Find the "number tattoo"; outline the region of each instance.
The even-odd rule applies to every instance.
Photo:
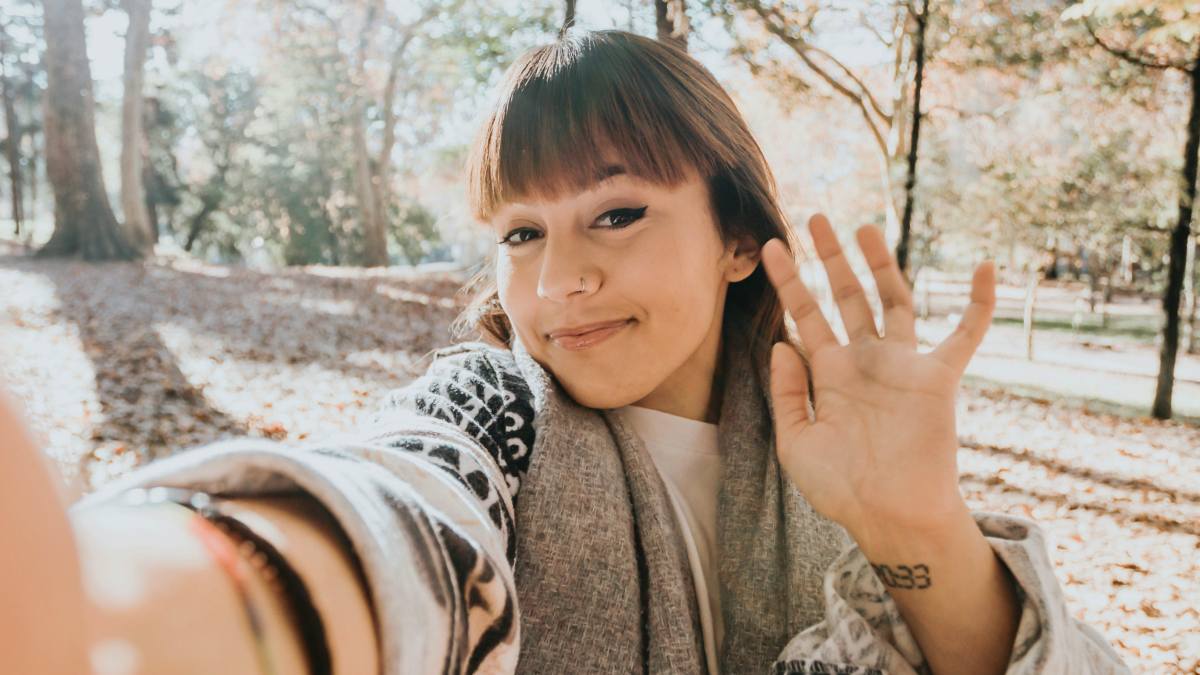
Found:
[[[879,565],[871,564],[873,569],[883,584],[888,587],[903,589],[917,590],[929,588],[932,583],[928,566],[924,564],[918,564],[914,566],[900,565],[893,568],[886,565]]]

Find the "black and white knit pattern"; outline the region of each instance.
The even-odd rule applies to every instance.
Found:
[[[492,459],[503,476],[509,501],[514,504],[523,478],[529,467],[534,440],[534,415],[531,392],[508,352],[479,342],[469,342],[435,351],[435,359],[426,372],[408,385],[389,394],[377,416],[378,421],[399,410],[410,410],[449,422],[468,434]],[[395,448],[418,454],[470,489],[507,542],[506,557],[511,565],[516,558],[513,513],[505,507],[501,493],[487,480],[484,471],[466,469],[461,448],[456,445],[418,436],[400,435],[387,443]]]

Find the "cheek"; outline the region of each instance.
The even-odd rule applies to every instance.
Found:
[[[496,263],[495,276],[500,305],[518,333],[523,336],[525,343],[529,344],[528,337],[535,333],[537,306],[537,274],[530,274],[502,256]]]
[[[660,245],[651,247],[630,258],[623,270],[628,277],[622,285],[661,316],[682,323],[676,324],[679,328],[696,324],[707,325],[719,291],[720,275],[713,261],[716,257],[706,249],[698,249],[696,241],[680,241],[677,236],[663,239]]]

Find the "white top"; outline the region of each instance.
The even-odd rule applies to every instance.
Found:
[[[718,442],[717,425],[638,406],[625,406],[616,410],[634,429],[645,445],[663,479],[684,537],[696,589],[709,675],[719,675],[717,651],[723,635],[717,562],[716,524],[717,520],[717,499],[722,473]]]

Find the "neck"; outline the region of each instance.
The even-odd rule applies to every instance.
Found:
[[[719,326],[704,342],[688,362],[649,395],[633,404],[639,406],[695,420],[716,424],[719,417],[724,379],[722,368],[721,350],[724,345]]]

